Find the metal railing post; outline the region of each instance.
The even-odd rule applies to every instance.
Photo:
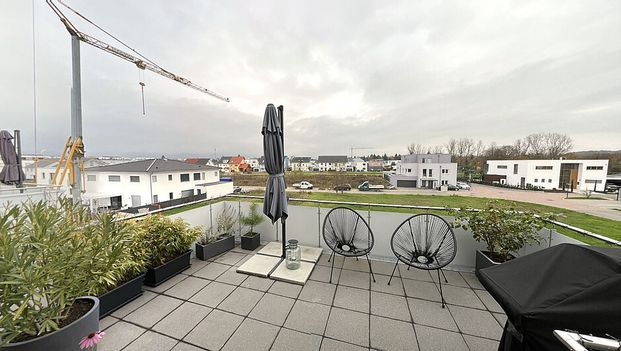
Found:
[[[320,204],[317,204],[317,208],[318,230],[318,247],[321,247],[321,209]]]
[[[239,199],[238,204],[238,224],[240,240],[241,240],[241,230],[242,232],[241,223],[241,202]]]
[[[209,232],[210,230],[210,235],[213,236],[213,226],[212,203],[210,203],[209,206],[210,224],[210,225]]]

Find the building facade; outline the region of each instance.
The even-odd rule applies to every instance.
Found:
[[[347,171],[356,172],[366,172],[367,170],[367,162],[360,158],[351,158],[348,160]]]
[[[292,157],[290,163],[290,167],[292,171],[301,171],[305,172],[312,171],[313,169],[314,161],[313,163],[311,157],[303,157],[295,156],[297,157]]]
[[[404,187],[425,188],[434,189],[442,185],[455,185],[457,181],[457,164],[451,162],[451,156],[448,154],[410,154],[401,157],[401,162],[396,165],[396,169],[394,174],[390,174],[390,183],[397,187]]]
[[[346,156],[318,156],[317,161],[313,170],[322,172],[325,171],[347,171],[348,157]]]
[[[523,188],[536,187],[551,190],[578,190],[583,191],[604,190],[608,168],[608,160],[573,160],[560,159],[556,160],[487,160],[487,178],[495,178],[498,183]]]

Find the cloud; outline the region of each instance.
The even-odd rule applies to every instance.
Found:
[[[241,154],[260,156],[262,148],[259,130],[266,103],[284,104],[288,155],[348,154],[351,146],[374,147],[364,152],[403,153],[408,143],[442,144],[452,137],[469,137],[506,144],[531,132],[554,131],[573,136],[577,149],[620,149],[621,79],[621,43],[613,33],[621,33],[621,3],[611,0],[586,4],[581,1],[526,1],[422,2],[328,1],[304,2],[188,1],[181,6],[164,1],[70,2],[81,12],[169,70],[232,99],[227,104],[148,72],[144,74],[147,117],[141,116],[139,73],[133,65],[82,44],[83,115],[86,150],[89,154],[203,156]],[[35,3],[37,63],[37,148],[53,155],[59,152],[70,131],[70,43],[68,34],[44,3]],[[22,129],[26,152],[34,151],[31,11],[30,2],[8,0],[0,16],[0,46],[6,51],[0,56],[2,129]],[[79,28],[112,44],[112,40],[76,18]]]

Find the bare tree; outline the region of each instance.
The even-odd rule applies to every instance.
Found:
[[[427,149],[421,144],[417,144],[413,143],[408,146],[408,153],[411,154],[422,154],[426,153]]]
[[[514,141],[513,148],[513,153],[515,158],[522,158],[528,154],[529,148],[529,144],[526,140],[518,139]]]
[[[457,146],[457,140],[453,138],[451,138],[447,144],[446,143],[445,147],[448,153],[453,156],[456,156]]]
[[[443,153],[444,149],[445,148],[441,145],[437,145],[432,148],[430,148],[430,152],[436,154],[438,154]]]
[[[475,144],[474,145],[474,140],[470,138],[460,138],[457,142],[457,149],[456,151],[458,156],[462,158],[465,157],[469,157],[473,155]]]
[[[529,156],[537,158],[542,158],[546,156],[546,138],[544,133],[535,133],[529,135],[525,138],[525,142],[527,143],[529,151]]]
[[[563,134],[555,133],[545,133],[546,156],[550,158],[557,158],[567,153],[572,150],[573,146],[573,140],[568,136]]]
[[[482,157],[485,151],[485,146],[482,140],[479,140],[475,146],[474,149],[474,153],[477,158]]]

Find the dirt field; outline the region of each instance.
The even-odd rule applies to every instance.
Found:
[[[354,189],[364,181],[368,181],[372,184],[389,185],[383,178],[381,173],[362,173],[340,172],[286,172],[286,181],[288,186],[303,181],[307,181],[314,185],[314,188],[318,190],[331,190],[334,186],[342,184],[350,184]],[[267,180],[267,173],[255,173],[253,174],[235,174],[231,175],[233,181],[236,186],[251,187],[264,187]]]

